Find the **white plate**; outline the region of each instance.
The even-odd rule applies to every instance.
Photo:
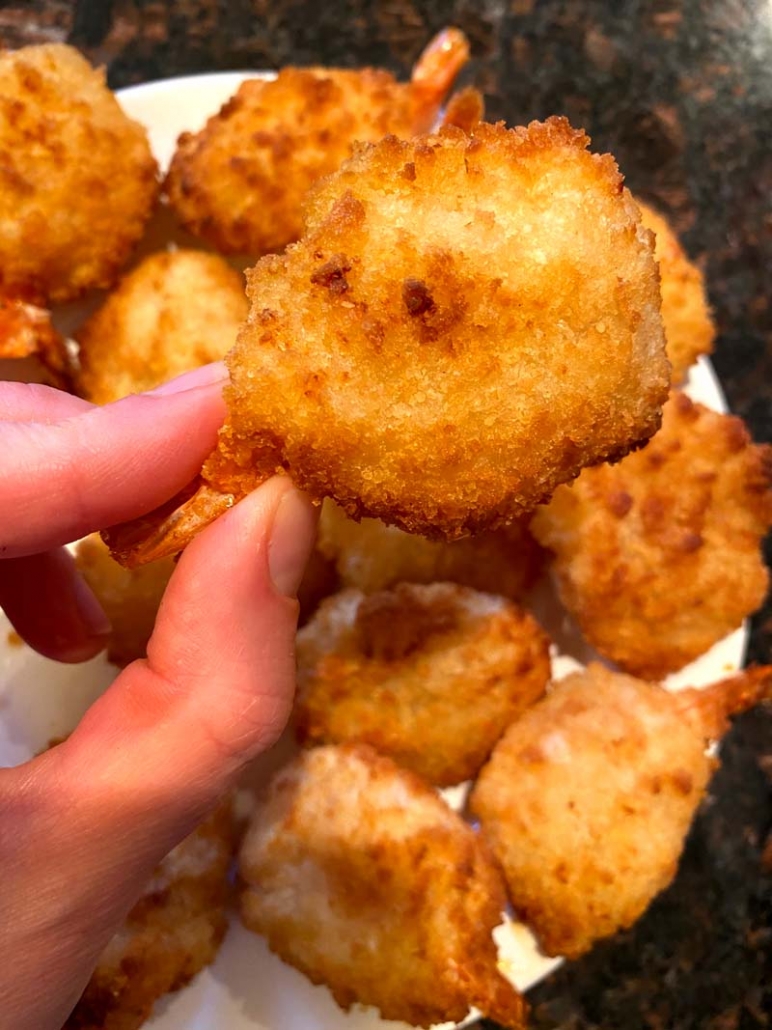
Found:
[[[234,921],[216,962],[182,991],[163,1001],[147,1025],[154,1030],[211,1030],[215,1027],[244,1030],[394,1030],[403,1024],[382,1021],[372,1009],[357,1008],[347,1015],[341,1012],[325,988],[313,986],[300,974],[272,955],[261,938],[247,932]],[[7,621],[0,615],[0,765],[17,765],[45,746],[50,738],[69,732],[94,698],[110,684],[116,673],[102,657],[76,667],[49,662],[11,639]],[[118,93],[122,104],[129,115],[146,125],[154,152],[163,168],[169,162],[179,132],[199,129],[248,75],[241,73],[226,73],[174,79],[135,87]],[[502,971],[522,990],[539,981],[561,961],[540,955],[528,930],[510,922],[497,931]],[[535,599],[537,613],[558,643],[553,668],[557,679],[594,656],[556,606],[549,590],[543,588]],[[744,657],[746,629],[735,632],[667,683],[675,689],[685,684],[705,685],[740,667]],[[725,400],[709,364],[702,360],[690,376],[689,394],[717,410],[725,410]],[[142,250],[158,249],[169,230],[169,218],[161,214]],[[73,306],[57,319],[64,328],[73,328],[92,304]],[[461,806],[466,791],[457,788],[445,794],[454,806]],[[264,770],[277,763],[276,753],[260,761]],[[175,241],[187,242],[182,233],[174,231]],[[287,742],[279,748],[278,755],[287,754]]]

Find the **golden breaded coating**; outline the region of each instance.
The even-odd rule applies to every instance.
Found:
[[[715,332],[707,299],[703,275],[699,268],[689,260],[674,231],[665,218],[638,200],[642,223],[655,234],[655,256],[659,264],[661,281],[662,313],[668,357],[672,366],[672,383],[679,386],[686,377],[690,366],[703,354],[712,352]]]
[[[472,778],[482,766],[505,727],[542,696],[550,676],[549,639],[529,613],[505,599],[448,583],[406,584],[367,596],[351,589],[327,599],[297,637],[298,685],[296,724],[300,743],[366,743],[437,786],[449,786]]]
[[[202,969],[215,959],[227,929],[226,907],[231,893],[228,874],[235,845],[235,828],[230,803],[226,802],[162,861],[123,926],[108,944],[79,1002],[62,1030],[135,1030],[149,1018],[157,1000],[167,993],[181,989]]]
[[[633,674],[656,680],[686,665],[735,628],[763,602],[769,579],[760,550],[760,541],[772,523],[772,446],[753,444],[740,418],[716,413],[676,392],[665,407],[663,427],[646,448],[615,465],[586,470],[571,487],[562,487],[532,521],[532,530],[543,545],[553,550],[560,597],[588,640],[599,652]]]
[[[358,149],[354,158],[313,193],[305,237],[282,257],[265,257],[249,275],[250,317],[228,359],[232,382],[227,392],[230,414],[203,477],[221,492],[240,492],[258,478],[282,469],[313,496],[330,495],[353,517],[370,516],[428,536],[451,539],[508,522],[531,509],[586,465],[624,454],[658,429],[669,377],[659,312],[658,285],[650,241],[612,159],[589,154],[587,137],[560,118],[514,130],[481,124],[472,139],[456,128],[406,143],[392,138]]]
[[[372,69],[283,68],[273,81],[248,80],[198,134],[182,133],[165,182],[169,201],[185,228],[225,253],[260,255],[279,250],[300,236],[302,229],[302,204],[313,183],[336,170],[350,155],[353,141],[375,141],[391,133],[405,137],[430,130],[445,94],[468,57],[468,44],[460,31],[449,29],[435,38],[419,61],[411,83],[398,83],[389,72]],[[470,115],[471,100],[466,100],[466,114]]]
[[[711,775],[713,761],[705,755],[705,736],[682,716],[676,697],[657,685],[644,683],[594,664],[555,685],[549,695],[509,727],[480,775],[471,797],[471,807],[504,872],[514,909],[536,934],[545,952],[575,958],[589,949],[595,940],[630,926],[674,877],[688,828]]]
[[[375,519],[350,520],[333,501],[325,500],[321,512],[317,545],[319,551],[335,563],[342,585],[359,589],[366,593],[389,588],[400,582],[428,583],[441,581],[458,583],[482,591],[518,599],[535,583],[544,566],[545,552],[536,542],[523,521],[517,521],[508,527],[451,542],[433,541],[403,531]]]
[[[525,1007],[519,995],[498,972],[492,930],[500,921],[505,898],[500,876],[482,840],[426,783],[365,746],[328,747],[307,751],[277,774],[255,813],[240,852],[241,873],[248,886],[241,901],[244,924],[265,936],[271,949],[315,983],[326,983],[340,1007],[348,1009],[357,1002],[378,1007],[383,1017],[427,1027],[436,1022],[463,1019],[471,1005],[512,1029],[523,1026]]]
[[[74,368],[65,340],[53,327],[49,311],[17,298],[0,296],[0,359],[20,359],[32,357],[37,359],[51,385],[66,391],[71,391]]]
[[[136,659],[145,657],[148,643],[162,597],[175,566],[174,558],[166,558],[138,569],[127,570],[112,559],[106,546],[96,533],[78,542],[75,557],[77,567],[96,596],[112,625],[106,656],[115,665],[123,667]]]
[[[184,372],[224,357],[235,341],[238,328],[246,317],[248,309],[242,276],[217,255],[193,250],[152,253],[123,279],[118,287],[78,331],[81,371],[77,385],[81,395],[96,403],[107,403],[129,394],[149,390]]]
[[[110,286],[141,236],[157,199],[157,170],[144,127],[128,118],[106,85],[103,70],[94,70],[75,49],[59,43],[0,52],[0,288],[9,293],[31,293],[56,304],[77,297],[89,288]]]
[[[657,428],[665,367],[649,241],[636,227],[635,212],[611,160],[587,154],[585,136],[555,118],[520,131],[481,125],[472,140],[456,129],[405,144],[392,138],[359,150],[355,158],[315,192],[306,238],[283,257],[263,259],[249,278],[253,312],[231,357],[230,423],[223,434],[217,473],[232,462],[235,482],[252,469],[241,464],[246,450],[256,453],[259,471],[285,466],[315,493],[332,493],[351,513],[382,515],[404,526],[452,537],[526,511],[585,462],[626,451]],[[265,374],[280,400],[256,407],[246,382],[257,374]]]
[[[306,235],[283,255],[263,258],[249,275],[250,317],[228,359],[232,382],[225,392],[230,414],[193,495],[138,524],[112,529],[109,544],[120,561],[134,564],[170,553],[270,474],[285,472],[314,498],[331,497],[356,519],[366,515],[433,538],[450,539],[508,524],[532,509],[587,465],[622,456],[657,430],[669,382],[652,245],[612,158],[588,153],[588,137],[556,118],[518,129],[480,124],[471,138],[454,127],[406,143],[393,137],[357,149],[354,158],[317,188],[309,205]]]

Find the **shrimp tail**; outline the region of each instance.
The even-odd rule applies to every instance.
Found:
[[[181,552],[195,535],[230,508],[239,499],[233,494],[218,492],[199,477],[166,503],[148,514],[102,531],[102,536],[114,559],[126,568],[133,568]]]
[[[484,119],[484,99],[481,93],[473,87],[466,87],[451,95],[441,119],[441,128],[452,126],[461,129],[470,136],[476,127]]]
[[[429,43],[418,58],[411,75],[411,90],[415,101],[416,109],[414,130],[416,134],[427,131],[432,127],[444,98],[452,87],[456,77],[469,60],[470,54],[469,44],[465,35],[458,28],[448,27],[439,32]]]
[[[686,717],[694,719],[708,740],[717,740],[728,730],[731,719],[764,701],[772,699],[772,665],[749,668],[735,675],[719,681],[704,689],[689,688],[680,692],[676,695],[681,711]]]

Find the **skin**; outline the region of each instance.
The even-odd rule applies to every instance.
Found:
[[[148,657],[127,667],[64,743],[17,767],[0,771],[0,954],[14,957],[0,968],[0,1012],[14,1030],[58,1030],[79,997],[100,954],[161,858],[199,823],[234,782],[242,766],[276,739],[288,716],[294,685],[293,644],[298,607],[295,595],[313,540],[316,518],[308,502],[285,478],[268,482],[232,509],[186,551],[171,578],[148,649]],[[17,630],[40,652],[65,661],[82,661],[101,650],[109,625],[59,546],[86,533],[152,507],[175,493],[210,450],[223,417],[221,366],[207,366],[156,392],[100,408],[43,387],[7,383],[0,386],[0,430],[3,458],[0,485],[7,502],[0,514],[0,601]],[[78,601],[66,624],[58,598],[64,593]],[[46,584],[33,595],[22,587],[33,575]]]

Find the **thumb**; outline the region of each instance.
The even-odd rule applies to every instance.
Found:
[[[138,804],[149,820],[154,810],[187,812],[204,810],[232,783],[242,765],[275,741],[288,719],[295,688],[294,642],[298,609],[295,595],[313,544],[317,510],[286,478],[278,477],[262,485],[192,542],[184,553],[165,593],[145,660],[132,663],[88,713],[64,747],[75,782],[101,783],[101,789],[116,796],[131,783],[134,809]]]
[[[0,866],[7,881],[0,904],[4,930],[17,957],[12,983],[0,986],[0,1006],[18,1016],[14,1027],[58,1027],[82,988],[99,953],[157,863],[189,831],[233,783],[242,765],[276,739],[288,718],[295,687],[294,642],[298,605],[294,597],[314,541],[316,513],[309,501],[285,478],[274,478],[243,500],[191,542],[174,572],[160,610],[146,660],[131,664],[89,711],[67,741],[18,768],[0,771],[0,803],[5,813],[0,840]],[[43,967],[46,971],[46,989],[30,1007]]]

